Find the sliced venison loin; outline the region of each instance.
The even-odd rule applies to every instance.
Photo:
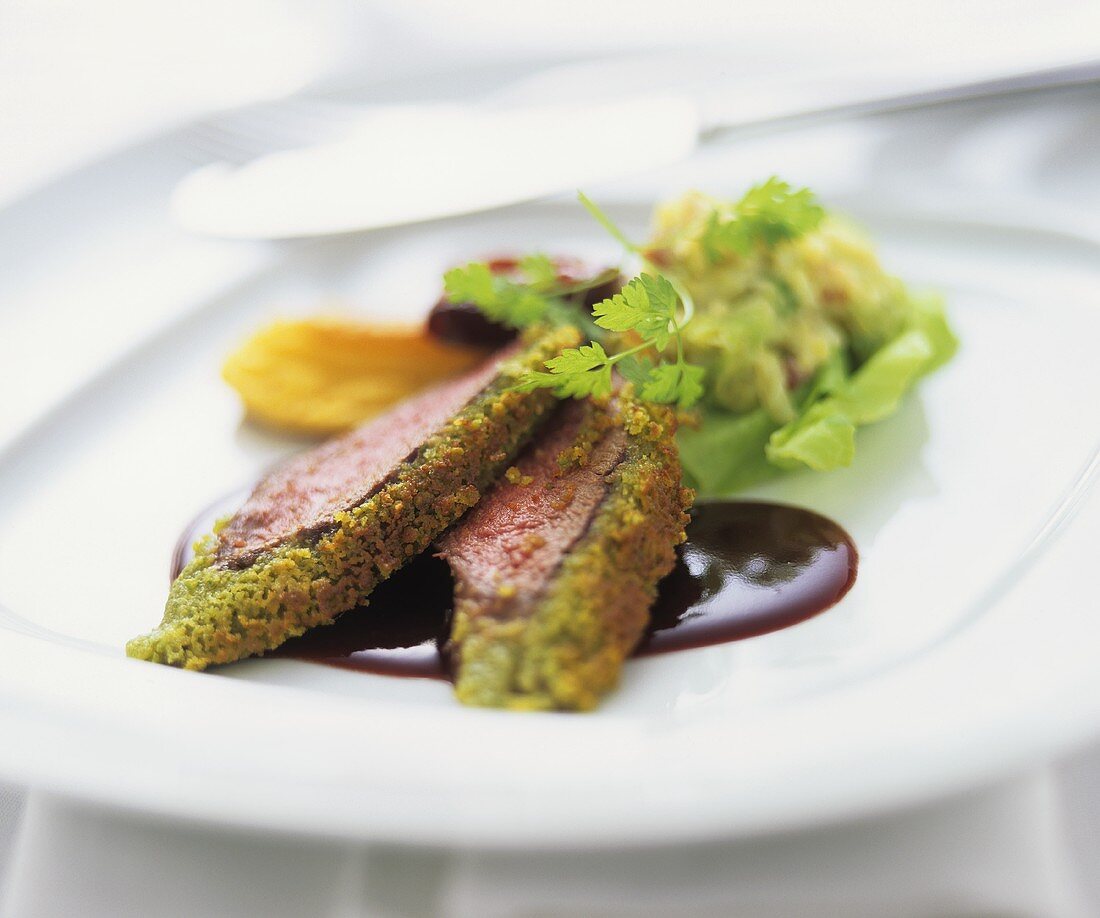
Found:
[[[682,487],[672,412],[621,396],[610,402],[570,401],[563,403],[501,481],[438,544],[455,578],[455,610],[448,650],[458,698],[466,704],[517,709],[591,709],[618,681],[622,665],[643,635],[659,581],[675,565],[675,546],[684,540],[692,493]]]
[[[578,340],[578,332],[568,327],[520,342],[494,355],[469,374],[409,400],[355,430],[289,460],[266,475],[240,509],[197,546],[196,556],[173,583],[160,627],[127,643],[127,653],[133,657],[195,670],[264,653],[364,602],[377,584],[428,547],[435,538],[473,506],[552,411],[556,400],[547,390],[516,392],[515,380]]]

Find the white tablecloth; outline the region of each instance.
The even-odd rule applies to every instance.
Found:
[[[117,813],[47,795],[32,794],[24,806],[22,791],[9,787],[0,792],[0,914],[5,918],[112,918],[122,915],[162,918],[205,915],[277,918],[308,915],[383,918],[673,918],[677,916],[737,918],[921,918],[971,916],[1082,918],[1100,913],[1100,746],[1054,768],[912,812],[804,833],[760,840],[608,852],[536,853],[412,849],[344,844],[170,824],[150,817]]]

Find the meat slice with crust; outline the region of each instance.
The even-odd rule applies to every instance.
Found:
[[[565,328],[525,340],[498,354],[463,378],[428,391],[353,431],[290,460],[264,477],[240,510],[197,546],[196,556],[173,583],[160,627],[127,643],[127,653],[133,657],[195,670],[266,652],[364,602],[377,584],[419,553],[478,500],[552,410],[556,400],[546,391],[516,392],[515,380],[578,340],[575,329]]]
[[[692,492],[682,487],[672,412],[620,395],[612,401],[565,401],[501,482],[439,542],[455,579],[455,609],[449,651],[458,699],[468,704],[519,709],[590,709],[617,683],[623,663],[643,634],[659,580],[674,567],[676,545],[683,541]]]

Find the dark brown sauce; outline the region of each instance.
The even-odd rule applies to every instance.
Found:
[[[343,668],[388,675],[443,679],[448,677],[445,656],[439,652],[449,634],[453,592],[452,576],[445,562],[426,553],[401,569],[373,591],[368,608],[354,609],[343,615],[332,625],[315,629],[287,642],[267,656],[286,657],[309,660]]]
[[[800,623],[836,605],[855,581],[858,557],[853,541],[839,525],[809,510],[779,504],[717,500],[696,505],[675,569],[662,581],[649,626],[635,655],[644,656],[729,642],[763,634]],[[372,673],[446,679],[448,670],[441,649],[448,633],[452,608],[452,581],[447,564],[427,553],[403,568],[375,590],[368,608],[351,610],[333,624],[289,641],[268,656],[296,658]],[[214,519],[241,503],[237,494],[202,513],[181,537],[173,559],[173,578],[190,558],[193,540],[211,529]]]
[[[647,632],[635,655],[649,655],[740,640],[795,625],[832,607],[848,592],[855,580],[858,558],[854,542],[840,525],[812,511],[787,505],[753,502],[723,501],[698,504],[687,529],[688,541],[680,548],[677,566],[661,583]]]

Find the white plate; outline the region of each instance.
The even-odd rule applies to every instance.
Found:
[[[334,294],[383,315],[432,301],[440,269],[459,258],[501,248],[608,254],[614,250],[576,205],[549,203],[435,225],[273,250],[280,258],[225,295],[204,301],[75,390],[0,454],[0,774],[140,809],[212,821],[393,841],[538,846],[621,844],[734,835],[810,824],[917,802],[1021,768],[1100,730],[1100,675],[1091,573],[1100,532],[1095,399],[1099,393],[1100,247],[1086,235],[931,215],[856,194],[845,205],[871,228],[892,271],[945,293],[964,348],[893,418],[860,433],[857,464],[837,473],[791,477],[753,494],[806,505],[837,519],[853,534],[862,556],[857,585],[836,609],[794,628],[739,643],[630,662],[621,689],[594,715],[520,715],[460,708],[442,683],[352,673],[289,660],[254,660],[209,674],[187,673],[125,659],[121,644],[160,618],[172,545],[191,514],[296,446],[241,425],[236,399],[217,378],[219,358],[275,304],[306,309]],[[640,203],[616,209],[623,222],[640,228],[647,207]]]

